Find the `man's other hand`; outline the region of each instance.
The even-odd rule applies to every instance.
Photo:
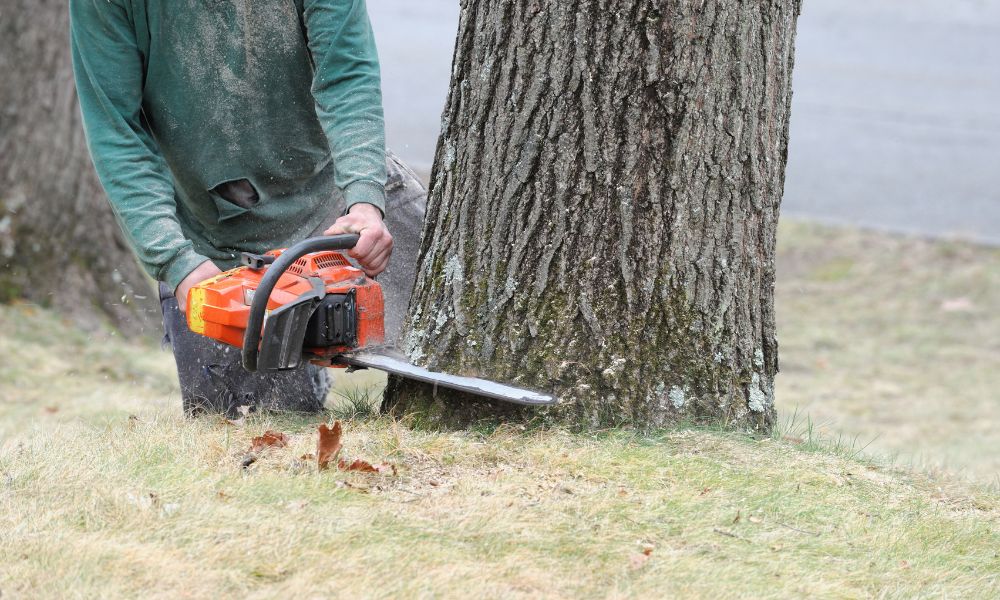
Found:
[[[186,313],[186,306],[188,293],[191,288],[205,280],[215,276],[222,272],[212,261],[208,260],[201,264],[185,277],[175,290],[175,295],[179,309],[182,313]]]
[[[374,277],[385,270],[392,252],[393,244],[393,239],[383,222],[380,210],[371,204],[359,203],[352,206],[347,215],[340,217],[330,228],[325,231],[323,235],[332,235],[348,233],[355,233],[361,236],[356,246],[347,253],[358,262],[369,277]]]

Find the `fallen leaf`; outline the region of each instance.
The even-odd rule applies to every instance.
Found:
[[[253,438],[250,453],[256,453],[270,447],[282,448],[288,446],[288,438],[284,433],[267,430],[261,435]]]
[[[656,547],[651,544],[645,544],[642,549],[642,553],[647,556],[650,556],[655,548]]]
[[[378,465],[374,465],[361,459],[356,459],[349,463],[342,458],[338,463],[338,469],[346,471],[352,471],[376,473],[382,474],[387,473],[397,474],[397,469],[395,465],[388,463],[383,463]]]
[[[49,414],[53,414],[58,412],[61,409],[57,406],[44,406],[44,411]]]
[[[331,461],[335,459],[339,453],[342,447],[341,441],[342,429],[341,421],[337,420],[332,427],[328,427],[325,423],[320,425],[318,429],[319,435],[317,446],[316,457],[319,470],[325,470]]]

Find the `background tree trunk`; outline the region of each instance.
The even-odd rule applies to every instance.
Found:
[[[786,165],[794,38],[800,0],[683,0],[676,2],[649,0],[464,0],[449,95],[436,156],[416,284],[404,339],[410,358],[431,367],[555,391],[563,403],[548,415],[565,422],[594,427],[626,423],[646,428],[692,419],[763,431],[774,423],[773,380],[778,368],[773,297],[775,236]],[[429,411],[433,417],[463,421],[506,408],[394,381],[387,399],[398,410]]]
[[[137,332],[151,323],[150,314],[158,314],[153,289],[123,240],[109,204],[93,170],[86,144],[74,86],[68,40],[67,0],[0,0],[0,121],[0,302],[20,297],[52,307],[77,320],[90,321],[106,317],[125,332]]]

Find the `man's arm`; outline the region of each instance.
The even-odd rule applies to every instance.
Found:
[[[350,253],[372,277],[384,270],[392,250],[392,239],[381,220],[385,210],[385,183],[386,179],[384,126],[378,58],[364,0],[305,0],[303,17],[315,71],[312,91],[317,104],[317,114],[329,141],[336,170],[335,183],[344,193],[348,213],[327,230],[326,234],[353,232],[361,234],[358,245]]]
[[[70,0],[70,35],[75,78],[89,147],[96,170],[127,240],[144,268],[151,276],[175,289],[194,271],[208,260],[193,249],[193,244],[183,235],[176,213],[173,182],[168,169],[153,140],[141,123],[143,65],[129,16],[118,0]]]

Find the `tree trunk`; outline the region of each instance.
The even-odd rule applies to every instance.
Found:
[[[557,393],[562,403],[546,417],[584,427],[629,424],[644,428],[694,420],[763,432],[774,423],[773,380],[778,367],[773,296],[775,237],[786,162],[794,36],[800,0],[683,0],[676,2],[649,0],[464,0],[449,96],[436,155],[416,283],[404,338],[409,358],[432,368],[482,376]],[[459,422],[509,409],[421,386],[394,382],[387,399],[392,407]]]
[[[108,318],[125,332],[137,332],[150,323],[156,306],[153,289],[125,244],[90,161],[75,92],[68,41],[67,0],[0,0],[0,71],[4,79],[0,87],[0,289],[0,301],[23,298],[58,309],[63,314],[85,322]]]

